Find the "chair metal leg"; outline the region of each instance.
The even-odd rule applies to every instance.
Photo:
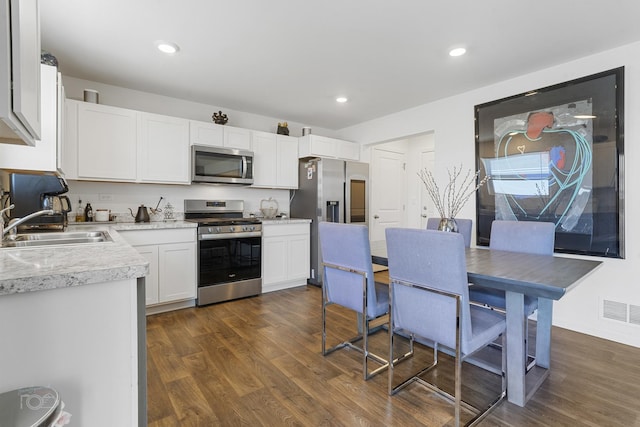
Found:
[[[363,376],[365,381],[388,368],[388,361],[382,357],[368,350],[369,322],[364,312],[360,318],[363,323],[363,333],[356,336],[327,349],[326,346],[326,317],[327,319],[326,307],[332,304],[326,302],[323,296],[322,331],[322,352],[324,356],[328,355],[339,349],[348,347],[363,354]],[[368,371],[368,362],[369,358],[382,365],[371,372]],[[354,344],[361,340],[363,340],[362,347]]]
[[[455,426],[459,427],[462,408],[476,414],[464,426],[472,426],[476,425],[488,415],[506,396],[506,333],[501,334],[502,346],[501,392],[489,405],[484,408],[476,408],[466,402],[462,398],[462,365],[465,360],[474,354],[473,353],[462,356],[460,341],[462,335],[459,323],[457,324],[457,335],[455,353],[454,390],[454,394],[452,395],[439,387],[424,380],[420,376],[437,366],[438,362],[438,343],[433,343],[434,359],[433,363],[415,374],[405,379],[395,387],[393,386],[394,374],[394,367],[395,363],[391,363],[389,367],[388,392],[391,396],[415,381],[453,401],[454,407]],[[392,311],[393,303],[393,289],[390,293],[389,348],[389,359],[394,361],[393,354],[393,349],[395,330]],[[460,301],[457,297],[458,317],[459,319],[459,313]],[[414,338],[414,334],[410,334],[411,342]]]
[[[524,343],[526,354],[527,354],[525,364],[526,362],[525,371],[528,372],[536,365],[536,355],[529,352],[529,316],[527,316],[525,322],[525,326]],[[500,312],[502,313],[506,313],[506,311],[502,309],[493,307],[488,305],[474,302],[470,302],[470,304],[487,309]],[[489,346],[496,348],[501,348],[501,344],[493,343]]]

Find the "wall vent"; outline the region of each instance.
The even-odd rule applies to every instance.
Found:
[[[629,308],[629,323],[637,325],[640,325],[640,306],[634,305],[630,305]]]
[[[608,300],[603,300],[603,317],[607,319],[615,320],[623,322],[627,322],[627,304]]]
[[[608,300],[603,300],[602,309],[602,316],[603,318],[636,325],[640,326],[640,306]]]

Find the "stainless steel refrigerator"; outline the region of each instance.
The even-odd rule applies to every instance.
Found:
[[[354,162],[348,162],[332,159],[309,158],[300,160],[298,166],[299,178],[299,190],[292,190],[290,208],[290,217],[295,218],[312,218],[311,231],[310,265],[311,269],[309,283],[320,286],[322,282],[321,256],[319,247],[318,228],[319,222],[324,221],[344,223],[356,223],[368,225],[369,183],[369,164]]]

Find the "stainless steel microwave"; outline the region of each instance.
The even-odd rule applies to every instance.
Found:
[[[230,184],[243,184],[248,185],[253,184],[253,152],[249,151],[225,148],[193,145],[192,148],[192,182]]]

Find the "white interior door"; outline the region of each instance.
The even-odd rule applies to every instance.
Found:
[[[421,217],[420,221],[422,230],[426,228],[427,218],[440,215],[435,211],[435,206],[428,194],[424,186],[421,181],[420,202],[420,215]],[[435,171],[435,151],[422,151],[420,157],[420,170]]]
[[[386,150],[379,148],[373,148],[372,153],[373,166],[371,171],[372,189],[370,197],[371,203],[370,232],[371,241],[385,241],[385,228],[390,227],[406,227],[404,214],[406,195],[406,173],[405,169],[406,161],[406,154]]]

